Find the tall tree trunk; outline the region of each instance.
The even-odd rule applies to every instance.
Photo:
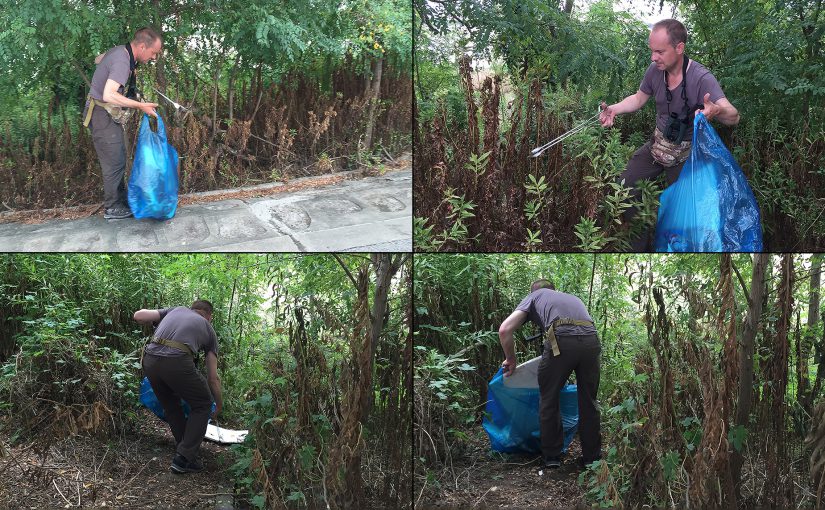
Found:
[[[785,398],[788,376],[788,335],[792,318],[794,271],[792,254],[783,254],[780,266],[780,280],[777,295],[777,309],[779,313],[771,359],[768,366],[767,379],[770,383],[767,401],[770,406],[768,411],[771,418],[766,437],[767,448],[766,463],[765,504],[772,508],[785,508],[791,506],[794,500],[792,484],[783,483],[782,478],[788,467],[786,443],[786,412]]]
[[[229,122],[231,123],[234,117],[233,113],[234,99],[234,88],[236,76],[239,67],[239,63],[241,58],[241,54],[238,54],[230,72],[230,76],[228,86],[228,110]]]
[[[801,352],[801,356],[804,360],[803,369],[803,382],[806,392],[799,391],[802,396],[802,404],[807,416],[810,416],[813,409],[813,403],[816,396],[815,392],[810,390],[810,383],[808,375],[808,363],[813,347],[813,340],[816,335],[816,329],[820,314],[820,292],[821,274],[822,254],[813,254],[811,260],[811,276],[809,290],[808,315],[806,332],[802,339]],[[821,378],[818,370],[817,375],[817,379]]]
[[[574,1],[572,0],[566,0],[564,8],[564,12],[568,15],[571,15],[573,7]]]
[[[754,257],[749,297],[749,306],[740,343],[739,360],[739,382],[737,403],[734,426],[748,427],[754,389],[754,366],[755,338],[763,307],[763,299],[766,294],[765,281],[765,270],[770,260],[770,254],[758,253]],[[743,458],[740,452],[734,451],[731,460],[731,467],[736,493],[737,501],[741,501],[741,470],[743,462]]]
[[[364,445],[362,434],[363,424],[367,418],[374,393],[372,379],[376,344],[381,333],[387,305],[390,285],[405,256],[401,254],[378,253],[371,256],[376,276],[372,308],[368,309],[369,293],[369,267],[366,263],[360,267],[357,277],[353,277],[340,258],[336,258],[355,284],[358,293],[354,315],[355,325],[351,336],[350,347],[353,357],[348,375],[350,392],[345,396],[342,425],[339,434],[333,442],[325,469],[326,485],[330,492],[329,505],[334,508],[364,508],[363,480],[361,474],[361,455]]]
[[[162,51],[157,57],[155,63],[155,74],[157,87],[161,92],[166,93],[167,91],[167,82],[165,74],[165,62]],[[157,30],[161,30],[163,19],[166,15],[161,10],[160,4],[159,0],[153,0],[154,10],[154,25]]]
[[[220,63],[216,66],[215,73],[213,79],[212,107],[212,138],[214,139],[218,129],[217,118],[217,106],[218,90],[220,74]],[[222,60],[222,54],[221,57]]]
[[[391,280],[397,272],[406,256],[402,254],[374,253],[372,259],[376,274],[376,281],[372,308],[371,313],[371,357],[374,359],[379,337],[385,325],[385,316],[387,309],[387,303]],[[372,391],[368,396],[366,412],[369,413],[372,404],[373,396]]]
[[[376,114],[378,105],[380,101],[380,90],[383,66],[383,58],[379,58],[373,62],[373,73],[370,96],[370,102],[367,123],[365,138],[365,149],[369,151],[372,147],[373,133],[376,120]]]

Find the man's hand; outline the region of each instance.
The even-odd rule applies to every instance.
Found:
[[[137,108],[144,112],[146,114],[152,116],[157,117],[155,109],[158,105],[157,103],[148,103],[140,102]]]
[[[615,118],[616,114],[615,110],[614,110],[604,102],[601,103],[602,110],[599,117],[599,120],[603,127],[608,128],[612,126]]]
[[[710,100],[710,94],[706,93],[703,99],[704,105],[703,110],[696,110],[695,115],[702,111],[708,121],[712,120],[715,117],[721,112],[722,108],[718,105]]]
[[[521,326],[527,318],[527,312],[516,310],[502,322],[499,328],[499,337],[505,356],[505,360],[502,364],[503,372],[504,376],[508,376],[515,372],[516,364],[516,357],[513,334],[516,329]]]
[[[503,376],[508,377],[512,375],[516,371],[517,363],[516,359],[515,358],[511,359],[506,359],[502,364],[503,372]]]

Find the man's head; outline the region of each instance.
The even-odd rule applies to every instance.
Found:
[[[161,36],[154,30],[148,27],[143,27],[136,32],[131,44],[136,62],[144,63],[155,59],[161,50],[162,44]]]
[[[190,308],[191,309],[206,319],[211,322],[212,318],[213,306],[209,301],[205,300],[197,300],[193,302]]]
[[[651,60],[657,65],[657,69],[661,70],[674,71],[681,66],[687,37],[686,29],[682,23],[673,19],[666,19],[660,21],[653,25],[649,38],[649,45],[651,52]]]
[[[550,280],[546,279],[541,279],[534,281],[531,285],[531,293],[537,290],[544,288],[552,290],[555,290],[555,286]]]

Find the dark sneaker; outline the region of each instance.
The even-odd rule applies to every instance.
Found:
[[[544,459],[544,467],[547,469],[558,469],[561,465],[561,461],[560,457],[548,457]]]
[[[105,210],[104,215],[104,219],[122,219],[127,218],[132,216],[134,214],[128,208],[118,207],[114,207]]]
[[[177,454],[173,460],[171,466],[171,471],[176,474],[193,473],[203,470],[203,464],[199,460],[191,461],[187,461],[186,458],[179,454]]]

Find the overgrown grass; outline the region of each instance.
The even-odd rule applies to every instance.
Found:
[[[415,211],[414,238],[418,251],[576,251],[629,250],[635,238],[655,226],[658,210],[658,197],[664,187],[664,180],[638,183],[643,195],[638,201],[629,196],[629,189],[619,178],[633,152],[645,142],[652,119],[652,107],[620,119],[611,131],[596,127],[569,138],[536,159],[527,157],[531,149],[560,135],[591,115],[598,101],[587,88],[549,86],[538,79],[522,82],[508,74],[505,78],[513,85],[512,95],[502,95],[501,77],[487,78],[477,91],[473,86],[469,57],[463,57],[455,76],[442,69],[444,85],[434,91],[427,87],[416,124],[414,172]],[[765,249],[817,250],[825,244],[825,194],[825,129],[812,123],[789,127],[776,120],[765,124],[758,118],[744,118],[736,130],[722,128],[719,132],[749,180],[762,213]],[[632,206],[640,212],[629,224],[621,214]],[[432,75],[432,66],[421,67]],[[477,161],[484,155],[482,170]]]

